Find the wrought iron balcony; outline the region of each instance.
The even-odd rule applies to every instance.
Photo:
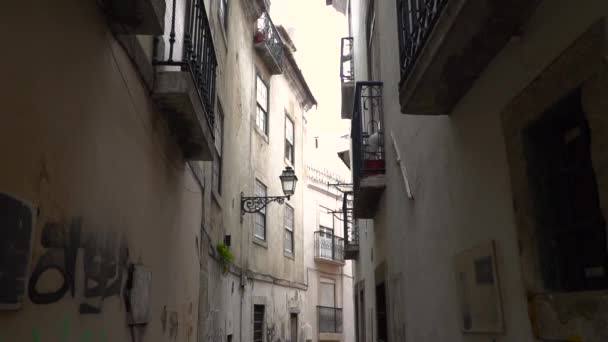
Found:
[[[351,129],[353,157],[354,218],[373,218],[377,208],[378,201],[385,187],[385,155],[384,132],[382,115],[383,111],[383,82],[357,82],[356,84],[353,116],[351,122]]]
[[[186,158],[198,160],[212,160],[213,133],[217,60],[209,22],[203,0],[171,0],[171,7],[166,26],[169,31],[161,38],[157,38],[155,42],[155,56],[156,78],[154,95],[163,111],[168,117],[170,127],[177,138]]]
[[[315,260],[319,262],[324,262],[333,264],[344,265],[344,239],[329,233],[327,233],[320,231],[315,231],[314,236]]]
[[[341,39],[340,77],[341,77],[342,107],[342,119],[351,119],[353,109],[354,87],[355,75],[354,64],[353,37],[346,37]]]
[[[241,0],[245,13],[248,19],[252,21],[258,19],[264,12],[269,11],[270,7],[270,0]]]
[[[346,37],[341,39],[341,56],[340,75],[342,83],[349,83],[354,82],[355,77],[354,70],[353,47],[353,37]]]
[[[401,74],[400,93],[401,112],[409,114],[449,114],[458,101],[463,97],[493,58],[512,37],[519,34],[520,29],[540,0],[489,0],[485,1],[467,0],[397,0],[398,30]]]
[[[284,54],[284,45],[277,29],[273,23],[268,13],[265,11],[257,21],[256,29],[254,35],[254,47],[261,57],[272,75],[281,74],[283,66],[282,66]]]
[[[318,316],[318,323],[319,333],[336,333],[340,334],[343,330],[343,317],[341,308],[328,307],[322,306],[317,306]]]
[[[358,226],[355,221],[353,215],[353,191],[344,192],[343,199],[342,212],[343,222],[345,241],[345,251],[344,255],[346,260],[355,260],[358,258],[359,248],[359,233]]]

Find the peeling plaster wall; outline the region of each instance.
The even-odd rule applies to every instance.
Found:
[[[106,20],[94,2],[63,0],[51,4],[11,3],[3,20],[7,27],[19,27],[20,34],[7,36],[5,42],[19,52],[6,55],[0,67],[3,76],[14,81],[2,84],[3,118],[0,128],[0,153],[5,161],[0,171],[0,192],[23,201],[31,205],[34,221],[31,237],[29,285],[25,290],[20,310],[0,310],[0,341],[79,340],[132,341],[123,295],[130,265],[141,265],[150,273],[148,302],[139,303],[149,310],[146,325],[135,328],[133,334],[147,341],[195,341],[197,333],[199,278],[199,256],[196,241],[200,241],[201,200],[200,189],[183,161],[177,147],[127,56],[110,33]],[[35,270],[40,271],[38,279],[31,279]],[[13,227],[1,227],[6,234]]]

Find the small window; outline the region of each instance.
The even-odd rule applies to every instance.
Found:
[[[285,205],[284,222],[285,231],[284,250],[287,253],[294,254],[294,209],[288,205]]]
[[[264,342],[264,325],[265,305],[254,305],[253,320],[253,342]]]
[[[218,15],[220,19],[223,28],[226,33],[228,32],[228,15],[229,13],[228,0],[219,0],[219,6]]]
[[[256,126],[266,135],[268,135],[268,109],[269,105],[268,88],[267,84],[264,81],[259,74],[257,74],[256,91],[257,112],[256,113]]]
[[[214,132],[216,155],[212,167],[212,182],[213,188],[217,194],[221,194],[222,172],[222,166],[223,130],[223,124],[224,116],[222,108],[218,102],[218,112],[215,118],[214,125]]]
[[[254,233],[255,237],[262,240],[266,240],[266,208],[262,208],[259,212],[255,213],[255,224]],[[267,197],[267,187],[262,183],[258,180],[256,180],[255,185],[255,196],[262,197]]]
[[[295,143],[294,124],[292,120],[286,114],[285,119],[285,159],[289,161],[293,165],[295,165]]]

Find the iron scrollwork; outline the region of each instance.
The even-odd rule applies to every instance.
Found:
[[[288,196],[278,196],[256,197],[247,197],[241,196],[241,214],[248,213],[255,213],[260,211],[265,208],[268,204],[272,202],[276,202],[280,204],[284,204],[285,200],[288,199]]]

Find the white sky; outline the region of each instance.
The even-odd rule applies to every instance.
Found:
[[[307,117],[308,121],[307,163],[331,170],[341,175],[348,175],[348,170],[338,158],[336,152],[349,149],[349,140],[339,137],[349,134],[350,121],[340,119],[341,102],[340,77],[340,38],[348,36],[348,29],[346,17],[337,11],[331,6],[326,6],[325,0],[271,0],[271,15],[275,25],[282,25],[288,30],[294,29],[292,37],[297,49],[296,59],[318,103],[318,108],[309,110]],[[319,149],[314,149],[314,137],[319,137]]]

